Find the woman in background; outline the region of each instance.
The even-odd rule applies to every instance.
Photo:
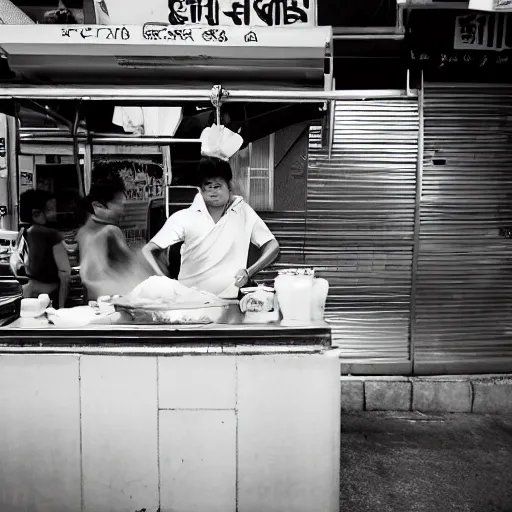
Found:
[[[20,220],[30,225],[24,234],[28,248],[28,260],[26,266],[26,274],[29,280],[27,284],[23,286],[23,297],[28,298],[36,298],[41,294],[48,294],[53,300],[56,307],[63,308],[67,298],[71,271],[68,256],[63,243],[63,237],[58,231],[48,226],[48,223],[54,222],[56,218],[56,199],[48,192],[37,190],[28,190],[20,196]]]
[[[89,216],[83,227],[78,232],[78,239],[80,258],[80,273],[83,284],[86,288],[89,300],[97,300],[99,296],[114,295],[124,295],[130,292],[139,284],[153,274],[145,259],[128,247],[124,236],[119,226],[124,210],[125,198],[125,185],[118,172],[113,168],[107,165],[102,165],[93,170],[90,192],[86,199],[86,205]]]

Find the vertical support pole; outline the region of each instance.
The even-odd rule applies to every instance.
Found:
[[[93,152],[92,143],[92,139],[89,138],[84,147],[84,192],[86,197],[89,194],[91,186],[92,178],[93,160],[92,156]]]
[[[330,161],[332,154],[334,139],[335,125],[336,103],[334,99],[329,102],[329,117],[330,115],[329,124],[329,132],[328,153],[328,157]],[[335,89],[335,79],[333,79],[333,86]]]
[[[421,83],[418,97],[419,119],[418,144],[416,175],[416,186],[415,205],[413,247],[411,278],[410,303],[410,351],[411,373],[414,373],[415,361],[416,326],[417,310],[417,291],[418,269],[419,255],[420,251],[421,207],[423,171],[424,137],[424,95],[423,72],[421,72]]]
[[[247,172],[245,191],[246,195],[245,200],[249,203],[250,203],[251,197],[251,178],[252,174],[253,154],[253,144],[252,142],[248,144],[249,150],[249,157],[248,174]]]
[[[400,1],[397,2],[396,13],[396,23],[395,27],[398,33],[404,33],[404,8]]]
[[[17,231],[19,223],[19,185],[18,174],[19,176],[17,151],[18,143],[18,121],[17,117],[6,116],[6,151],[8,175],[10,207],[10,226],[11,230]]]
[[[163,164],[164,170],[164,190],[165,210],[166,218],[169,218],[169,202],[170,198],[169,193],[169,188],[172,184],[172,167],[171,150],[169,145],[161,146]]]
[[[275,194],[274,187],[275,179],[274,181],[275,169],[275,132],[269,136],[269,210],[274,212],[274,206]]]
[[[78,107],[76,112],[72,130],[73,148],[74,163],[75,163],[77,178],[78,185],[78,189],[80,197],[85,197],[86,193],[85,191],[84,178],[80,164],[80,151],[78,137],[78,130],[80,119],[80,110],[81,102]]]
[[[6,115],[0,113],[0,229],[10,230],[9,215],[9,206],[10,202],[9,197],[9,168],[7,152],[8,151],[7,140],[7,136]]]

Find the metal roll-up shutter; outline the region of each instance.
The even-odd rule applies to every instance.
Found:
[[[416,318],[414,333],[415,372],[420,373],[455,373],[512,371],[512,241],[499,231],[512,227],[512,87],[428,85],[424,91],[424,151],[421,208],[420,245],[418,267]]]
[[[340,101],[336,102],[334,140],[331,160],[322,144],[320,127],[311,128],[309,154],[305,254],[305,262],[321,269],[320,275],[328,279],[330,286],[326,317],[333,327],[333,342],[341,347],[343,359],[367,361],[374,359],[403,362],[409,359],[410,300],[419,118],[417,99],[362,100]]]

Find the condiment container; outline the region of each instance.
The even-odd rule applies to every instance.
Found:
[[[326,302],[328,294],[329,288],[329,284],[327,280],[322,278],[314,278],[313,282],[312,291],[311,316],[312,321],[319,321],[324,319]]]
[[[306,325],[312,322],[312,300],[314,276],[314,271],[311,269],[289,269],[278,272],[280,273],[275,280],[275,288],[279,306],[283,317],[282,325]]]
[[[260,286],[242,289],[241,291],[244,296],[240,303],[240,308],[243,314],[243,324],[268,324],[278,322],[280,318],[278,305],[275,290],[269,287],[260,285]]]
[[[44,301],[39,300],[39,298],[25,298],[21,300],[20,318],[35,318],[39,317],[43,315],[47,307]]]

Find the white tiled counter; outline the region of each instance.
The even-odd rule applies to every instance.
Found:
[[[340,403],[339,360],[325,343],[325,327],[301,331],[302,341],[289,330],[290,342],[272,346],[270,337],[265,345],[197,340],[198,333],[188,332],[189,343],[173,344],[173,335],[168,333],[167,345],[139,346],[120,344],[116,354],[111,344],[107,348],[82,340],[82,345],[47,340],[48,353],[35,353],[45,349],[45,340],[37,345],[34,340],[5,343],[0,350],[0,510],[7,512],[108,512],[190,512],[317,512],[339,512]],[[273,339],[284,341],[285,329]],[[87,352],[95,348],[94,356]]]

